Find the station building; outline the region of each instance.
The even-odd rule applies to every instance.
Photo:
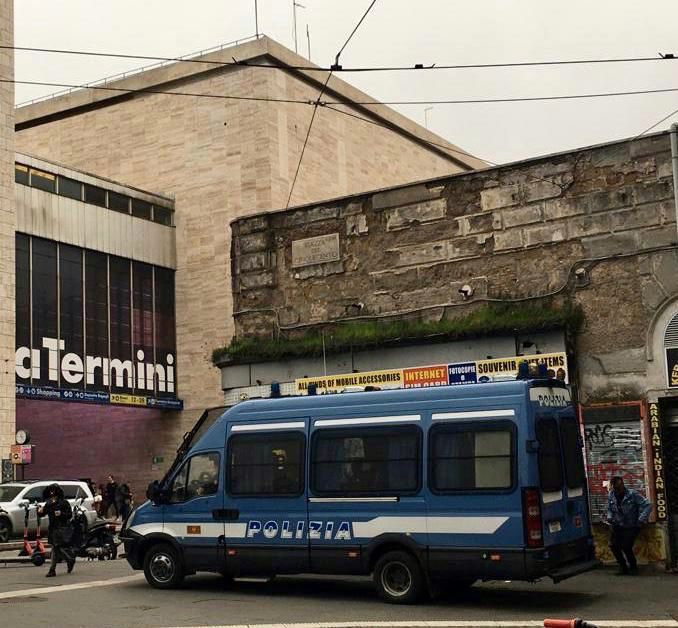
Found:
[[[349,194],[430,176],[468,171],[484,163],[332,75],[323,94],[338,105],[318,108],[298,178],[296,172],[315,103],[328,75],[267,37],[257,37],[202,53],[187,62],[164,63],[101,81],[105,89],[77,89],[18,106],[13,113],[15,129],[3,167],[11,197],[5,205],[18,232],[15,267],[13,225],[3,277],[9,284],[17,274],[16,335],[7,315],[7,360],[18,360],[16,375],[8,368],[12,386],[5,389],[7,410],[2,414],[4,460],[16,429],[29,429],[36,459],[25,471],[28,476],[90,476],[101,482],[109,472],[130,482],[139,495],[148,481],[163,475],[184,435],[206,408],[224,404],[218,371],[211,361],[213,348],[228,343],[233,333],[229,220],[252,212]],[[3,97],[12,102],[11,84],[2,84]],[[10,51],[2,51],[7,71],[12,72]],[[12,2],[1,0],[7,18]],[[83,316],[72,315],[83,300]],[[88,221],[93,215],[102,217],[97,226]],[[109,399],[105,406],[95,406],[96,399]],[[34,317],[26,326],[26,311]]]
[[[15,164],[16,231],[15,236],[15,344],[16,424],[28,432],[33,449],[32,460],[16,475],[35,478],[90,478],[101,483],[110,472],[137,486],[147,478],[137,462],[157,456],[151,435],[168,421],[168,412],[183,408],[178,393],[180,383],[176,360],[175,285],[176,252],[173,199],[143,191],[24,154],[17,154]]]

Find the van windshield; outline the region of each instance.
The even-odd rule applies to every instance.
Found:
[[[551,418],[540,418],[536,424],[536,433],[539,444],[538,460],[541,484],[542,491],[553,491],[560,490],[563,485],[563,473],[561,461],[561,449],[557,423],[555,419]]]

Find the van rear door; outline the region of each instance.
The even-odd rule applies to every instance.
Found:
[[[539,447],[538,451],[544,547],[549,547],[568,543],[590,536],[586,491],[586,482],[580,436],[573,408],[569,406],[565,408],[539,412],[536,419],[535,429]]]

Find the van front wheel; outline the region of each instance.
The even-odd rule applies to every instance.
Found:
[[[376,564],[374,574],[374,581],[380,596],[388,602],[399,604],[410,604],[416,602],[424,594],[426,585],[424,575],[418,561],[409,553],[402,551],[392,551],[381,557]]]
[[[183,580],[184,572],[178,553],[170,544],[158,544],[151,547],[146,553],[144,560],[144,574],[148,583],[156,588],[163,589],[169,589],[178,587]]]

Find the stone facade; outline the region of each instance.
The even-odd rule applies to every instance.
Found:
[[[675,564],[678,558],[678,385],[678,367],[668,363],[668,353],[678,351],[678,252],[669,135],[661,133],[633,141],[622,141],[478,171],[237,220],[232,225],[236,338],[291,338],[322,327],[331,335],[332,326],[343,321],[438,321],[463,316],[489,303],[520,303],[522,313],[529,304],[578,306],[583,316],[582,327],[565,335],[570,379],[583,421],[591,509],[599,557],[609,560],[607,527],[600,523],[606,512],[607,495],[604,482],[621,473],[629,485],[647,494],[654,503],[657,525],[648,526],[639,539],[638,554],[643,561]],[[278,381],[294,395],[294,383],[286,384],[286,374],[301,377],[289,364],[305,367],[303,360],[253,363],[230,361],[227,354],[220,360],[227,400],[248,382],[253,395],[269,396],[270,381]],[[450,342],[447,354],[425,339],[405,344],[395,338],[369,351],[376,359],[368,368],[420,366],[428,349],[428,364],[455,362],[469,355]],[[337,234],[339,238],[338,256],[328,249],[326,262],[293,265],[293,242],[298,255],[301,240]],[[523,344],[514,338],[479,334],[478,339],[467,339],[471,355],[515,356]],[[366,368],[354,354],[331,356],[332,372],[348,373]],[[306,376],[322,375],[325,365],[309,356]],[[524,334],[535,348],[535,334]],[[252,373],[264,384],[255,388]],[[408,349],[406,356],[394,348]]]
[[[262,335],[345,319],[416,316],[429,320],[457,315],[486,302],[549,298],[581,305],[585,320],[585,333],[578,334],[574,353],[580,373],[579,390],[581,402],[643,398],[648,389],[646,348],[648,327],[654,314],[670,296],[678,294],[676,235],[669,139],[666,133],[631,142],[626,141],[352,197],[291,210],[240,219],[232,224],[236,335]],[[291,268],[291,243],[296,240],[332,233],[339,233],[341,261]],[[473,297],[466,301],[458,290],[467,283],[473,290]]]
[[[14,146],[14,87],[12,83],[1,83],[0,88],[0,459],[9,459],[9,446],[14,443],[15,417],[14,356],[15,346],[15,235]],[[13,0],[0,0],[0,41],[5,45],[13,46]],[[14,78],[14,56],[12,50],[4,49],[0,51],[0,75],[4,78]]]
[[[176,200],[177,256],[177,339],[179,394],[185,401],[185,414],[173,430],[164,430],[157,435],[169,453],[205,407],[222,403],[219,374],[209,359],[214,346],[228,342],[233,332],[230,262],[230,221],[247,213],[285,206],[313,109],[310,105],[153,94],[118,97],[110,93],[83,90],[17,110],[17,148],[135,186],[172,194]],[[432,176],[458,172],[483,163],[459,153],[451,144],[449,152],[424,144],[417,136],[445,145],[445,141],[385,107],[356,108],[349,103],[371,99],[333,76],[326,97],[347,102],[346,110],[390,127],[385,128],[321,107],[318,111],[291,202],[295,205]],[[317,73],[241,67],[209,69],[197,64],[176,64],[142,73],[112,85],[127,88],[314,101],[326,76]],[[277,65],[305,65],[309,63],[265,37],[209,56],[210,60],[253,59]]]

